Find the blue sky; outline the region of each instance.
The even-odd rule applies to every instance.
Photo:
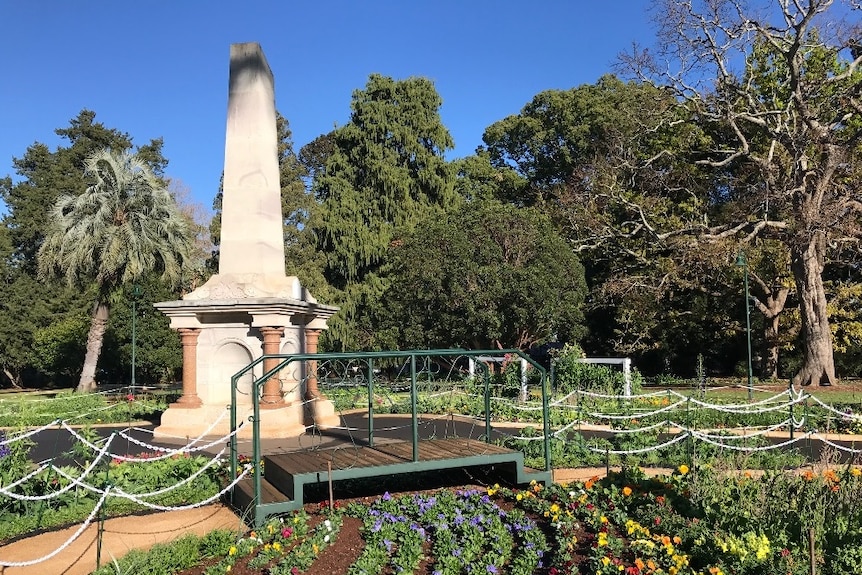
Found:
[[[230,43],[259,41],[275,75],[277,109],[289,120],[296,149],[348,120],[351,92],[364,87],[371,72],[401,79],[416,75],[432,79],[444,102],[440,115],[456,141],[452,158],[472,154],[486,126],[518,111],[536,94],[545,89],[566,89],[591,82],[610,71],[617,54],[635,42],[650,44],[654,33],[647,16],[648,0],[553,0],[539,1],[477,0],[293,1],[91,0],[0,0],[0,59],[3,77],[0,93],[0,176],[13,175],[12,158],[21,156],[37,140],[53,148],[62,143],[53,131],[64,126],[85,107],[96,112],[96,121],[130,134],[137,145],[163,136],[168,175],[188,187],[194,200],[209,209],[216,192],[223,164]]]

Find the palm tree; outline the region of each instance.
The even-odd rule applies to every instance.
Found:
[[[96,370],[112,301],[116,301],[124,284],[134,283],[143,275],[155,270],[166,282],[177,283],[193,252],[194,239],[189,220],[181,213],[172,195],[141,159],[127,152],[116,153],[106,149],[93,154],[85,160],[85,174],[95,180],[80,196],[63,195],[52,208],[50,228],[38,253],[39,274],[43,278],[64,278],[69,285],[84,288],[94,286],[96,294],[87,341],[86,354],[77,390],[90,393],[96,389]]]

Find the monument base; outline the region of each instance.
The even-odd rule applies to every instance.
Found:
[[[320,429],[329,429],[336,428],[341,426],[341,418],[336,412],[332,401],[324,398],[317,398],[306,403],[305,408],[305,422],[308,426],[313,425]]]
[[[195,408],[187,408],[172,403],[162,414],[160,424],[154,431],[154,438],[173,442],[182,441],[187,443],[192,440],[203,436],[210,439],[227,436],[230,432],[230,409],[224,406],[206,405]],[[260,439],[269,439],[297,437],[305,433],[306,429],[301,423],[303,415],[301,405],[293,404],[278,408],[260,408]],[[252,439],[253,431],[250,419],[254,410],[249,404],[237,407],[237,425],[242,425],[237,435],[239,439]]]

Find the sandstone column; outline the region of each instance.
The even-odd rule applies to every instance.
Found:
[[[261,408],[270,408],[283,407],[285,404],[281,388],[281,382],[278,374],[275,374],[264,383],[263,394],[260,403]],[[284,331],[284,327],[261,327],[260,330],[263,336],[263,345],[262,349],[264,355],[279,354],[281,341]],[[278,358],[268,358],[263,361],[263,367],[264,373],[268,372],[279,364]]]
[[[198,339],[201,330],[194,328],[178,329],[181,338],[183,354],[183,379],[182,383],[183,391],[183,395],[171,406],[183,408],[193,408],[200,407],[202,403],[197,393],[197,349]]]

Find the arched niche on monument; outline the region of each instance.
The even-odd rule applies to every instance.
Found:
[[[302,382],[304,375],[304,362],[298,361],[290,363],[277,374],[281,382],[281,386],[285,396],[285,400],[292,403],[299,400],[302,396]],[[300,353],[298,342],[293,337],[288,337],[283,342],[280,348],[280,354],[288,355]]]
[[[222,344],[215,352],[216,361],[210,364],[215,371],[214,376],[211,380],[218,383],[225,382],[214,389],[210,390],[210,403],[223,403],[230,406],[231,400],[231,380],[232,376],[250,364],[254,360],[250,350],[239,342],[230,341]],[[254,373],[250,370],[239,379],[237,389],[237,404],[252,404],[251,391]]]

